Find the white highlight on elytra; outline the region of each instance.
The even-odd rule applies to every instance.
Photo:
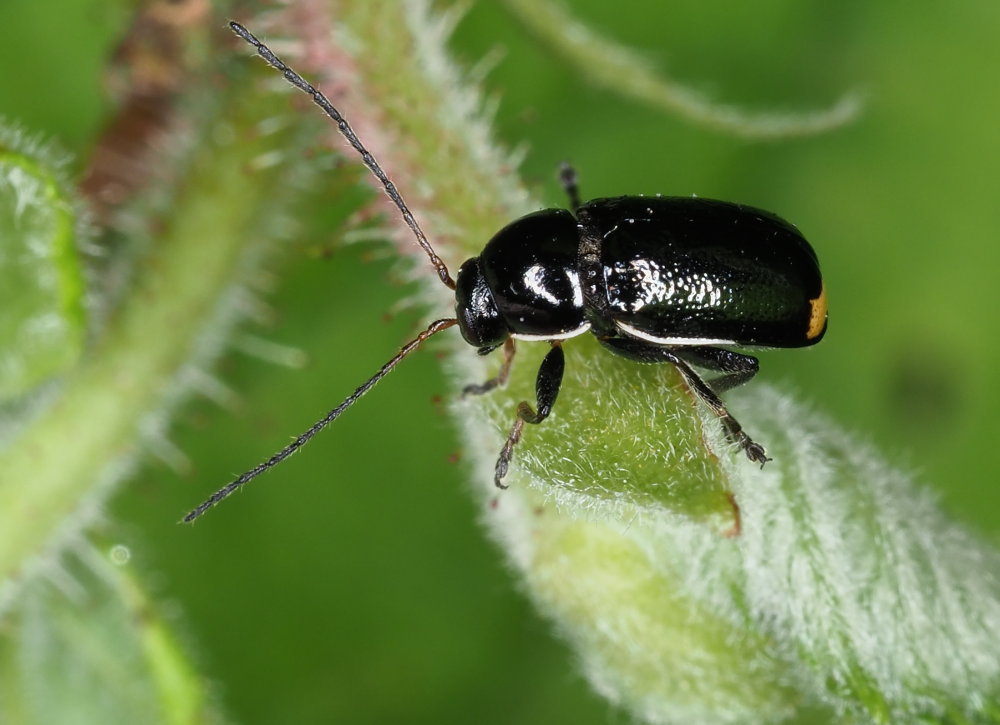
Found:
[[[583,325],[571,331],[555,334],[550,333],[538,335],[515,333],[510,336],[515,339],[527,341],[538,341],[559,340],[568,339],[582,334],[590,330],[590,323],[584,323]]]
[[[662,337],[653,335],[638,329],[631,325],[619,321],[615,321],[616,327],[630,337],[647,341],[661,345],[730,345],[737,344],[734,340],[718,338],[680,337]]]

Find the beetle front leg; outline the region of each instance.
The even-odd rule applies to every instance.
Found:
[[[479,395],[484,394],[498,387],[504,387],[508,378],[513,358],[516,351],[514,337],[508,337],[504,344],[504,358],[497,375],[481,384],[469,384],[464,387],[461,394],[463,398],[468,395]]]
[[[496,464],[494,482],[497,487],[503,489],[508,488],[502,481],[507,474],[514,447],[521,438],[524,423],[539,424],[549,416],[559,393],[564,371],[564,354],[559,341],[552,341],[552,348],[541,363],[536,380],[536,397],[538,409],[536,413],[527,401],[521,401],[517,409],[517,418],[500,453]]]

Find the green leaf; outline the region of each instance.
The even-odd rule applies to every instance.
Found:
[[[0,452],[0,507],[5,523],[0,528],[0,610],[34,568],[59,553],[61,546],[92,519],[96,502],[106,495],[110,484],[121,480],[138,454],[151,450],[178,457],[163,436],[164,419],[196,382],[209,387],[215,382],[201,369],[224,345],[236,320],[253,308],[253,295],[248,290],[279,228],[284,235],[294,228],[288,217],[295,203],[309,204],[310,194],[326,189],[312,177],[322,161],[301,161],[294,152],[319,122],[274,102],[270,88],[254,88],[249,69],[244,69],[243,81],[223,93],[200,83],[188,84],[189,101],[181,106],[192,137],[176,138],[160,168],[161,184],[135,203],[146,215],[163,214],[162,223],[149,223],[147,239],[137,232],[127,241],[135,257],[128,285],[87,356],[64,377],[56,399],[28,420],[22,432]],[[50,278],[52,268],[36,266],[23,275]],[[193,148],[190,138],[208,136],[207,142]]]
[[[76,214],[63,177],[65,162],[56,152],[0,120],[0,311],[0,401],[17,396],[71,367],[81,355],[85,334],[84,284],[76,237]]]
[[[752,111],[719,102],[655,70],[634,50],[618,44],[581,22],[556,0],[505,0],[506,6],[550,48],[574,66],[578,73],[595,84],[682,118],[696,125],[740,137],[755,139],[776,139],[821,134],[850,123],[857,117],[863,105],[860,92],[846,93],[828,108],[802,112]]]
[[[994,575],[1000,566],[996,551],[946,517],[912,477],[889,466],[873,451],[789,397],[760,384],[730,399],[739,419],[752,422],[756,438],[766,442],[774,460],[759,472],[725,442],[713,417],[704,416],[704,432],[742,509],[742,532],[732,539],[688,516],[683,502],[667,509],[648,497],[631,495],[627,472],[610,495],[568,497],[556,491],[544,468],[532,461],[513,474],[511,492],[487,513],[487,522],[525,578],[537,602],[576,647],[596,688],[653,722],[748,722],[767,712],[766,722],[813,712],[811,722],[836,721],[816,714],[826,708],[861,722],[1000,722],[996,706],[1000,668],[1000,588]],[[636,439],[628,429],[600,427],[600,439],[633,448],[637,460],[670,457],[660,453],[657,438]],[[523,444],[540,460],[598,432],[585,424],[539,446],[528,436]],[[618,406],[642,409],[660,395],[654,386],[617,389]],[[659,485],[693,485],[698,481],[664,462]],[[585,446],[574,457],[575,466],[586,472],[603,454]],[[495,458],[495,447],[480,453],[478,471],[488,470]],[[574,405],[579,376],[569,380],[565,405]],[[741,693],[733,678],[751,688],[754,698]],[[584,367],[602,365],[597,357],[576,363]],[[651,663],[661,670],[650,677]]]
[[[761,473],[722,439],[718,424],[666,368],[639,368],[580,338],[566,342],[568,372],[558,407],[545,425],[528,429],[515,457],[510,490],[500,495],[491,487],[492,467],[519,400],[530,399],[541,346],[522,345],[508,389],[457,405],[483,518],[533,600],[571,644],[595,688],[642,719],[653,722],[792,720],[802,722],[995,722],[1000,646],[996,550],[944,514],[916,477],[889,466],[880,455],[789,396],[761,384],[726,396],[735,414],[776,459]],[[60,409],[26,432],[28,447],[6,453],[0,485],[0,575],[13,579],[67,538],[82,504],[142,446],[137,431],[147,415],[163,416],[179,378],[211,332],[225,334],[225,326],[200,324],[222,300],[248,250],[241,244],[284,207],[274,197],[285,190],[288,140],[260,139],[291,120],[283,112],[274,124],[271,94],[241,87],[246,106],[219,92],[223,120],[196,126],[208,142],[175,189],[170,211],[136,270],[136,283],[93,361],[68,377]],[[306,58],[336,60],[352,71],[338,77],[338,100],[373,147],[453,267],[510,219],[540,206],[523,191],[510,158],[491,141],[478,99],[443,51],[452,17],[431,16],[428,4],[366,1],[341,5],[333,33],[306,33],[325,25],[316,13],[272,15],[268,33],[304,40]],[[456,388],[494,373],[498,361],[476,357],[455,336],[450,364]],[[252,547],[235,545],[239,558],[274,559],[287,569],[288,553],[258,526]],[[741,507],[743,531],[735,538],[723,535],[735,521],[729,493]],[[360,524],[342,551],[357,550],[371,530]],[[443,308],[450,302],[432,278],[428,296]],[[379,584],[397,584],[387,571]]]
[[[69,562],[65,562],[27,587],[5,624],[8,635],[0,643],[0,721],[22,725],[134,723],[173,725],[220,722],[210,705],[206,687],[183,653],[176,638],[127,565],[129,550],[118,544],[105,555],[82,541]]]
[[[645,368],[607,354],[591,339],[566,341],[567,368],[558,406],[542,426],[527,426],[516,450],[508,490],[497,496],[491,472],[520,400],[533,400],[533,382],[542,351],[522,344],[506,389],[456,405],[483,507],[483,518],[544,612],[575,647],[595,688],[650,722],[754,722],[762,719],[995,722],[1000,669],[1000,562],[996,551],[943,514],[912,476],[891,467],[874,451],[784,394],[760,383],[727,395],[732,411],[775,459],[761,471],[725,440],[718,420],[683,390],[670,370]],[[407,5],[408,34],[394,20],[392,4],[369,3],[348,13],[344,22],[359,36],[412,58],[402,73],[395,58],[368,53],[356,57],[368,90],[392,110],[403,93],[422,99],[381,121],[383,134],[404,128],[419,139],[434,138],[449,122],[440,109],[469,108],[468,95],[433,42],[443,28],[419,2]],[[398,169],[419,169],[419,179],[396,178],[420,212],[429,203],[441,227],[455,230],[465,256],[475,255],[483,239],[517,214],[518,184],[505,171],[500,154],[483,148],[481,136],[469,130],[454,135],[445,157],[409,144],[394,143],[376,152]],[[452,365],[462,382],[489,377],[496,370],[455,341]],[[722,535],[733,521],[728,492],[742,508],[742,532],[733,538]],[[436,188],[436,197],[412,194],[419,185]]]

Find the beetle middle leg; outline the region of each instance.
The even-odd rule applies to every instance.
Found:
[[[463,398],[468,395],[482,395],[498,387],[504,387],[508,378],[513,358],[516,351],[514,337],[508,337],[504,344],[504,358],[500,368],[496,376],[480,384],[469,384],[464,387],[461,394]]]
[[[536,380],[536,397],[538,409],[534,410],[527,401],[521,401],[517,409],[517,418],[500,453],[496,464],[494,482],[497,487],[503,489],[508,488],[502,481],[507,474],[514,447],[521,438],[524,423],[539,424],[548,417],[557,398],[564,372],[564,355],[560,341],[553,341],[551,350],[547,353],[540,366]]]
[[[599,339],[602,344],[618,354],[639,362],[655,363],[670,362],[676,367],[688,385],[718,416],[728,437],[740,446],[750,460],[763,465],[771,459],[767,457],[765,448],[750,438],[739,423],[728,411],[724,403],[712,387],[702,379],[683,357],[698,359],[698,363],[714,369],[737,368],[721,378],[725,389],[746,381],[756,373],[756,359],[732,353],[735,358],[705,352],[719,349],[704,347],[695,347],[683,350],[653,346],[646,342],[629,338]]]

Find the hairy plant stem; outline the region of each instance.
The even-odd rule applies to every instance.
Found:
[[[227,324],[240,315],[236,282],[247,278],[260,256],[269,213],[279,218],[293,188],[287,163],[280,163],[291,137],[253,131],[266,120],[276,128],[273,104],[260,102],[261,94],[244,91],[226,93],[213,104],[202,91],[201,103],[213,108],[200,119],[202,132],[212,139],[192,157],[153,246],[137,262],[134,287],[118,306],[102,337],[76,368],[62,379],[57,398],[12,440],[0,458],[0,507],[6,520],[19,523],[0,529],[0,600],[11,595],[11,587],[35,558],[74,532],[93,514],[94,494],[121,476],[148,438],[160,435],[164,413],[179,392],[178,381],[186,367],[204,359],[205,353],[219,347]],[[283,123],[294,125],[300,121],[292,116]]]

